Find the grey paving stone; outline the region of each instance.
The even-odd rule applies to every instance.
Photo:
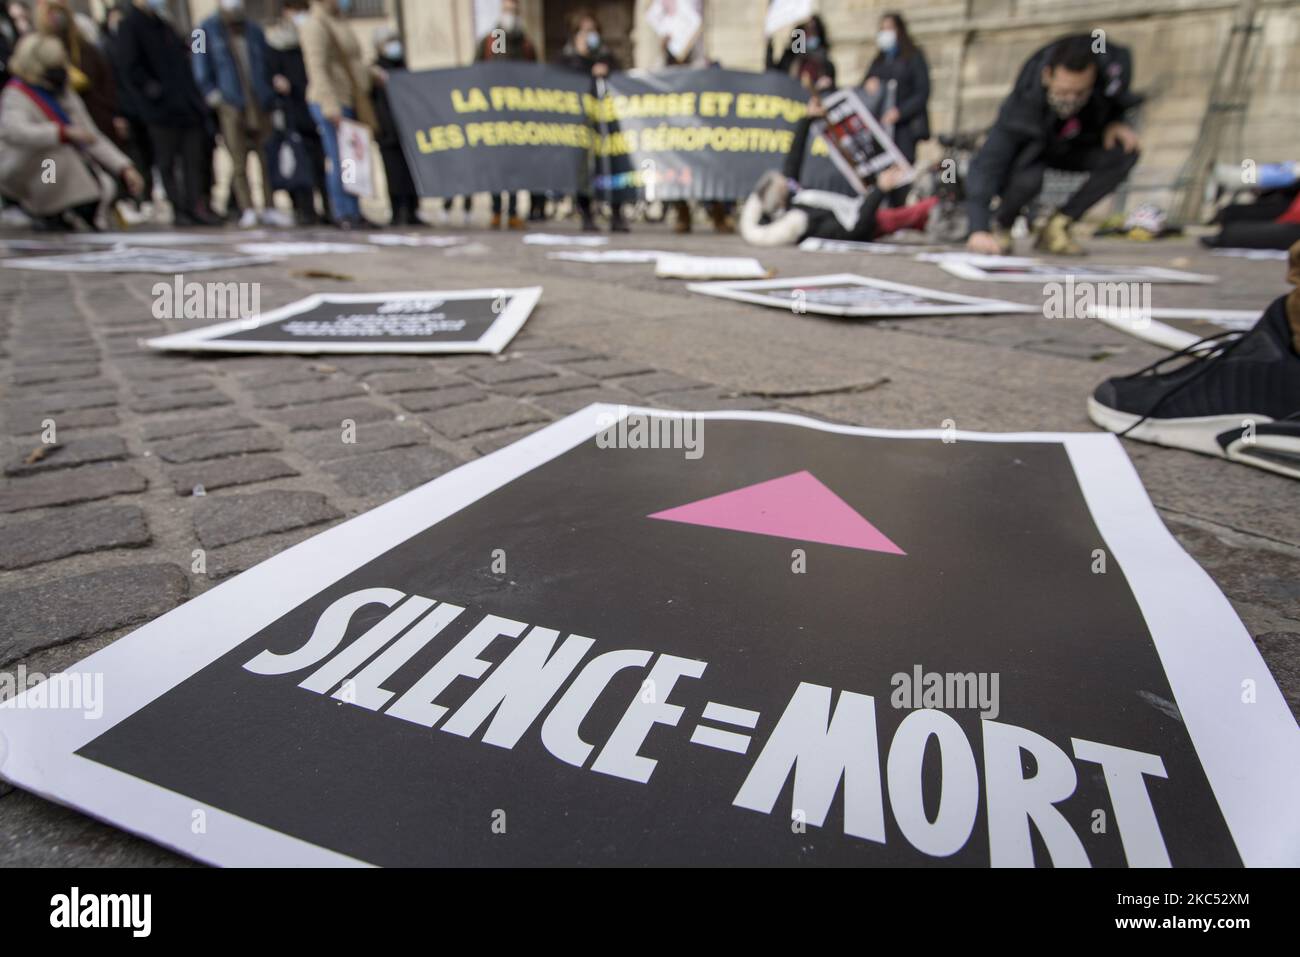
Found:
[[[196,866],[192,861],[67,808],[52,804],[25,792],[19,791],[7,796],[0,814],[0,848],[4,849],[5,864],[9,867],[123,867]]]
[[[347,400],[340,402],[329,402],[302,408],[290,408],[267,413],[267,417],[286,426],[293,432],[320,429],[341,429],[344,420],[351,420],[359,424],[394,418],[394,412],[372,402],[361,400]]]
[[[696,411],[737,410],[759,410],[775,408],[775,404],[771,401],[760,397],[738,396],[728,396],[711,389],[697,390],[656,394],[653,404],[677,410]]]
[[[204,548],[216,548],[260,536],[317,524],[342,517],[341,513],[328,502],[322,493],[308,491],[269,490],[258,492],[200,498],[196,506],[193,522],[196,534]]]
[[[6,425],[11,434],[37,436],[44,431],[44,419],[52,418],[59,434],[76,429],[116,426],[120,420],[117,411],[111,408],[97,408],[47,415],[30,411],[6,417]]]
[[[366,381],[377,392],[388,394],[435,390],[465,385],[464,380],[449,374],[437,372],[430,369],[400,372],[388,372],[369,376]]]
[[[531,400],[535,404],[558,416],[568,415],[593,403],[602,403],[630,405],[644,404],[643,398],[632,393],[608,387],[600,387],[537,397]]]
[[[321,381],[325,379],[325,374],[319,371],[315,367],[290,363],[285,363],[281,368],[246,372],[238,375],[239,383],[245,388],[256,390],[287,384]]]
[[[145,414],[168,411],[222,406],[233,404],[228,396],[217,390],[171,394],[135,400],[130,403],[130,408],[137,413]]]
[[[614,384],[643,396],[647,396],[662,393],[677,392],[710,387],[708,383],[700,382],[676,374],[664,372],[655,372],[650,374],[640,375],[618,381]]]
[[[500,397],[492,397],[482,401],[423,415],[423,420],[442,434],[454,439],[464,438],[480,433],[545,420],[546,416],[543,412],[514,400]]]
[[[19,476],[45,472],[97,462],[123,460],[127,455],[127,445],[121,437],[109,434],[77,438],[47,446],[39,445],[20,450],[6,465],[4,471],[6,475]],[[36,452],[43,452],[38,458]]]
[[[242,455],[194,464],[168,470],[168,476],[178,494],[189,496],[194,494],[196,488],[201,486],[205,493],[223,488],[300,475],[298,471],[278,457],[267,455]]]
[[[37,388],[29,389],[25,386],[21,387],[26,395],[33,396],[39,396],[42,392],[55,391],[66,394],[74,394],[83,392],[106,393],[112,393],[117,387],[116,382],[102,375],[91,373],[90,375],[61,380],[44,384]]]
[[[63,412],[87,409],[108,407],[116,405],[118,401],[115,389],[100,389],[83,392],[68,392],[44,395],[17,406],[18,411],[29,415],[48,416]]]
[[[156,419],[142,424],[141,433],[146,440],[152,442],[184,436],[256,427],[257,423],[231,411],[210,414],[196,415],[167,419]]]
[[[344,442],[342,432],[318,432],[299,437],[298,443],[308,457],[319,463],[362,456],[385,449],[414,445],[428,444],[428,437],[415,422],[400,423],[384,421],[385,422],[359,423],[349,432],[354,441]]]
[[[146,399],[196,392],[213,391],[215,387],[213,382],[209,377],[195,375],[191,377],[133,383],[131,387],[132,392],[137,398]]]
[[[487,361],[465,368],[463,373],[480,382],[491,385],[556,376],[556,372],[538,363],[523,359],[516,359],[507,361]]]
[[[286,406],[301,405],[364,394],[364,390],[355,382],[328,380],[316,383],[294,384],[278,386],[256,391],[252,393],[254,403],[261,408],[278,408]]]
[[[405,409],[412,412],[424,412],[448,408],[478,401],[487,397],[487,393],[474,386],[459,386],[427,392],[402,393],[392,400]]]
[[[330,356],[329,362],[347,372],[364,378],[376,373],[422,369],[430,367],[427,359],[416,356],[391,356],[376,355],[372,356]]]
[[[597,354],[582,348],[565,344],[553,344],[541,347],[518,345],[512,348],[511,352],[526,357],[535,361],[553,364],[566,364],[576,361],[603,358]]]
[[[181,568],[173,564],[147,564],[110,569],[10,590],[0,593],[0,616],[8,624],[0,636],[0,666],[39,650],[153,619],[181,602],[188,595],[189,581]]]
[[[619,358],[610,358],[603,357],[593,359],[576,361],[567,364],[570,369],[579,373],[603,379],[610,378],[632,376],[649,373],[655,371],[649,366],[635,360]]]
[[[202,433],[165,441],[152,446],[155,453],[162,461],[178,464],[215,459],[227,456],[269,451],[279,451],[282,447],[280,441],[271,433],[262,428],[240,429],[216,434]]]
[[[128,465],[117,463],[107,463],[56,472],[48,475],[31,476],[9,480],[0,489],[0,512],[13,512],[30,509],[92,501],[117,495],[141,492],[147,487],[147,480]]]
[[[543,423],[538,423],[533,426],[520,429],[512,429],[472,440],[472,448],[481,455],[486,455],[508,446],[527,436],[541,427]]]
[[[75,347],[73,348],[59,348],[39,349],[23,352],[22,358],[25,365],[44,365],[85,363],[98,360],[101,356],[98,347]]]
[[[546,395],[597,386],[599,381],[583,376],[568,374],[555,374],[546,378],[533,378],[517,381],[494,384],[491,388],[493,392],[515,397],[523,397],[535,395]]]
[[[149,544],[151,538],[143,510],[133,505],[120,505],[64,509],[38,519],[19,522],[0,527],[0,569],[15,569],[70,556],[114,548],[143,546]]]
[[[392,449],[329,463],[324,466],[343,490],[358,497],[389,497],[406,492],[446,472],[460,464],[460,460],[446,452],[426,445]]]

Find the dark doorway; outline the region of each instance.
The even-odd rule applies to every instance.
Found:
[[[571,21],[574,15],[583,11],[593,13],[599,22],[603,42],[613,53],[620,68],[629,68],[632,64],[633,51],[631,35],[635,16],[636,0],[544,0],[543,12],[544,28],[544,59],[548,62],[556,62],[568,41],[571,33]]]

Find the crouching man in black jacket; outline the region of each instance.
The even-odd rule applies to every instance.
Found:
[[[1126,178],[1139,159],[1139,138],[1125,117],[1142,99],[1131,91],[1132,61],[1128,48],[1109,43],[1104,52],[1094,52],[1094,37],[1086,35],[1066,36],[1037,52],[1024,66],[984,144],[971,165],[966,184],[971,228],[967,246],[973,252],[988,254],[1011,253],[1010,229],[1021,212],[1041,191],[1046,168],[1090,173],[1082,185],[1049,219],[1038,235],[1035,248],[1052,254],[1081,255],[1085,252],[1071,236],[1070,227],[1101,199],[1115,190]],[[995,215],[991,213],[990,203],[996,195],[1001,200]]]
[[[852,197],[828,191],[801,188],[798,181],[812,124],[826,114],[818,98],[814,97],[805,116],[797,123],[792,144],[781,171],[771,171],[761,177],[742,208],[738,227],[742,237],[751,244],[769,246],[796,244],[807,238],[855,241],[870,241],[903,229],[925,229],[932,208],[940,201],[937,195],[899,208],[881,208],[885,196],[902,185],[903,173],[895,166],[882,171],[864,196]]]

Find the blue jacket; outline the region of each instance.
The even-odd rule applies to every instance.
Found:
[[[195,79],[201,93],[205,99],[215,90],[219,91],[224,102],[242,110],[246,106],[244,94],[228,28],[218,13],[203,20],[199,27],[205,32],[206,53],[194,53],[192,60]],[[244,22],[244,35],[248,50],[249,74],[248,78],[259,106],[265,110],[270,109],[274,98],[267,67],[269,50],[264,31],[255,23],[247,18]]]

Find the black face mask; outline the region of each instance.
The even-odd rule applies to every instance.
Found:
[[[62,91],[66,85],[68,76],[68,71],[62,67],[57,67],[46,70],[42,75],[42,84],[48,88],[55,91]]]

